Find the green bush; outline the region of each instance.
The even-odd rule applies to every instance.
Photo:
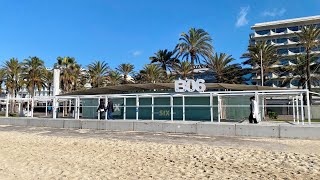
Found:
[[[276,112],[269,112],[268,115],[270,119],[277,119],[278,115]]]

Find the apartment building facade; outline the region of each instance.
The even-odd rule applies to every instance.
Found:
[[[311,17],[306,17],[291,19],[270,22],[258,23],[250,28],[255,31],[250,35],[250,45],[253,45],[259,42],[265,41],[269,44],[276,46],[277,50],[277,54],[281,56],[280,60],[278,64],[273,66],[282,66],[293,65],[296,63],[294,57],[297,55],[305,53],[305,48],[301,45],[299,45],[299,39],[296,34],[297,33],[301,32],[301,28],[305,26],[312,25],[317,26],[315,27],[320,28],[320,16],[309,16]],[[290,72],[282,73],[273,73],[267,74],[267,81],[263,84],[269,86],[278,87],[282,85],[283,80],[289,76],[293,76]],[[320,46],[313,48],[311,53],[320,61]],[[299,83],[297,79],[293,79],[286,87],[291,88],[299,88]],[[253,76],[252,81],[258,85],[261,85],[261,76]],[[259,68],[259,64],[258,66],[253,68]],[[320,37],[319,39],[316,41],[320,41]]]

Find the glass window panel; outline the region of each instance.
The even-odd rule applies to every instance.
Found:
[[[265,35],[269,33],[271,31],[269,30],[263,30],[259,31],[256,31],[257,34],[261,35]]]
[[[286,31],[286,28],[278,28],[277,30],[276,28],[276,33],[281,33]]]
[[[292,27],[288,27],[289,30],[294,31],[298,31],[299,30],[298,26],[294,26]]]

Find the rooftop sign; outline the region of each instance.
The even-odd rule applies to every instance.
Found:
[[[197,79],[196,81],[191,79],[189,80],[182,80],[178,79],[180,80],[175,80],[175,92],[192,92],[196,91],[200,92],[204,92],[206,88],[205,84],[205,80],[201,79]]]

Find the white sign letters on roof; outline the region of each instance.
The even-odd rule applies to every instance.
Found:
[[[192,92],[196,91],[200,92],[204,92],[206,88],[205,84],[205,80],[201,79],[197,79],[196,81],[191,79],[189,80],[182,80],[178,79],[180,80],[175,80],[175,92]]]

